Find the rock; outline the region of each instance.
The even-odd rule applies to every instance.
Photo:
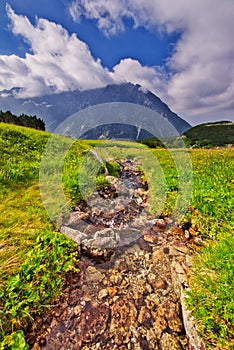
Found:
[[[139,313],[138,318],[138,322],[142,325],[146,326],[150,324],[151,316],[149,309],[145,306],[142,306]]]
[[[194,237],[193,242],[195,245],[200,246],[205,246],[206,245],[204,241],[198,237]]]
[[[117,299],[114,303],[111,308],[111,316],[110,331],[114,336],[115,344],[120,345],[129,343],[131,338],[131,334],[130,327],[137,325],[137,311],[133,299],[127,296],[125,296]]]
[[[86,234],[76,229],[71,228],[66,226],[62,226],[60,229],[60,231],[68,237],[72,239],[79,244],[81,244],[81,242],[87,238]]]
[[[98,299],[101,300],[108,296],[108,290],[106,289],[101,289],[98,294]]]
[[[162,333],[166,330],[167,327],[167,323],[164,317],[158,316],[157,317],[156,315],[155,320],[153,323],[153,329],[158,340],[159,339],[160,339]]]
[[[79,221],[87,219],[89,216],[89,214],[85,212],[79,211],[72,211],[70,214],[69,221],[68,219],[67,225],[70,226],[75,226]]]
[[[150,252],[152,251],[152,247],[150,246],[149,246],[148,242],[147,242],[142,238],[141,237],[138,241],[140,248],[145,251]]]
[[[117,288],[115,287],[108,287],[108,293],[111,298],[112,298],[116,295],[117,291]]]
[[[110,277],[109,275],[109,280],[111,284],[115,285],[119,285],[122,281],[123,277],[122,276],[118,271],[119,270],[112,270],[111,273]]]
[[[181,350],[181,345],[179,341],[175,338],[175,336],[166,332],[165,333],[164,332],[160,341],[161,349],[164,350]]]
[[[152,257],[152,261],[156,263],[160,261],[163,261],[164,256],[162,251],[158,249],[154,251],[153,250]]]
[[[181,274],[184,275],[185,273],[185,272],[182,266],[177,262],[172,262],[172,266],[177,274]]]
[[[104,304],[99,305],[91,302],[90,302],[86,304],[84,311],[81,316],[81,319],[79,327],[80,327],[80,334],[82,341],[89,343],[95,340],[97,336],[104,333],[106,329],[107,325],[107,321],[109,317],[109,313],[110,311],[108,306]]]
[[[196,326],[193,317],[191,316],[191,312],[187,309],[186,302],[186,296],[185,292],[181,287],[181,303],[183,322],[184,326],[188,340],[189,345],[189,349],[194,350],[205,350],[205,347],[197,332]]]
[[[152,230],[147,230],[149,231],[143,232],[144,237],[143,235],[143,237],[145,241],[151,243],[156,244],[158,242],[158,238],[157,234],[151,231]]]
[[[121,204],[117,204],[115,207],[115,211],[119,212],[120,211],[125,211],[125,206],[124,205],[120,203]]]
[[[168,284],[163,278],[159,277],[160,278],[157,278],[153,280],[149,281],[151,285],[154,289],[155,290],[163,289],[167,289],[168,285]]]
[[[94,283],[100,283],[104,278],[105,277],[104,274],[103,274],[94,267],[92,266],[88,266],[85,272],[85,277],[87,282]]]
[[[150,294],[146,297],[145,301],[146,305],[148,308],[149,309],[153,309],[154,307],[159,305],[160,304],[160,300],[158,295],[154,293],[151,294]]]
[[[166,318],[169,326],[171,330],[175,331],[173,332],[181,333],[183,326],[181,318],[176,309],[176,306],[178,307],[178,304],[176,305],[173,307],[173,303],[171,306],[167,305],[166,312]]]
[[[167,228],[166,227],[166,223],[164,219],[156,219],[154,224],[153,228],[157,230],[158,228],[163,229]]]

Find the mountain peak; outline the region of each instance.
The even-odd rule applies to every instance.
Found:
[[[35,115],[45,121],[47,130],[53,132],[60,123],[75,113],[92,106],[106,103],[119,102],[137,104],[153,110],[157,112],[171,123],[180,134],[182,134],[191,127],[187,122],[182,119],[176,114],[170,110],[168,106],[160,100],[160,98],[149,91],[144,89],[140,84],[125,83],[121,84],[114,84],[103,87],[85,91],[75,90],[71,92],[55,93],[32,98],[16,98],[14,94],[22,88],[14,88],[8,91],[3,92],[0,95],[0,109],[5,110],[11,110],[11,112],[17,115],[24,113],[31,115]],[[10,96],[7,92],[11,92]]]

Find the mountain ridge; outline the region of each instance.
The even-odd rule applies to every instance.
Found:
[[[5,110],[11,110],[14,114],[19,115],[23,113],[34,115],[44,120],[46,124],[46,129],[53,132],[59,124],[75,113],[83,109],[99,104],[115,102],[126,102],[141,105],[157,112],[171,123],[180,134],[182,134],[192,126],[175,113],[171,111],[169,107],[157,96],[148,90],[144,91],[143,87],[138,84],[134,85],[130,83],[126,83],[124,84],[116,84],[108,85],[104,87],[90,90],[79,90],[57,93],[46,94],[41,96],[28,98],[18,98],[14,97],[20,92],[20,88],[14,88],[10,90],[3,90],[0,94],[0,109]]]

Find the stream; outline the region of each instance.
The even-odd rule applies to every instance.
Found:
[[[88,200],[84,200],[71,211],[69,221],[60,228],[62,232],[76,241],[80,252],[79,273],[69,273],[62,297],[46,312],[35,320],[34,325],[26,332],[26,338],[32,349],[62,350],[97,349],[167,350],[192,349],[203,349],[203,345],[194,333],[194,329],[187,318],[182,297],[183,289],[187,287],[187,279],[191,266],[191,258],[193,251],[186,238],[183,229],[168,218],[153,218],[149,211],[148,184],[142,181],[142,174],[131,160],[125,160],[119,179],[107,175],[109,184],[92,195]]]

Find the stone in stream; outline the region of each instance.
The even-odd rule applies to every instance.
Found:
[[[80,330],[80,333],[82,341],[86,343],[89,343],[93,341],[100,335],[104,333],[107,327],[107,321],[109,317],[109,307],[105,304],[98,304],[90,302],[89,301],[86,305],[84,310],[81,316],[81,318],[80,322],[78,326]]]
[[[110,332],[114,337],[114,341],[118,346],[129,343],[131,336],[131,326],[137,326],[137,311],[133,299],[126,296],[117,299],[114,303],[111,308],[111,313]]]

